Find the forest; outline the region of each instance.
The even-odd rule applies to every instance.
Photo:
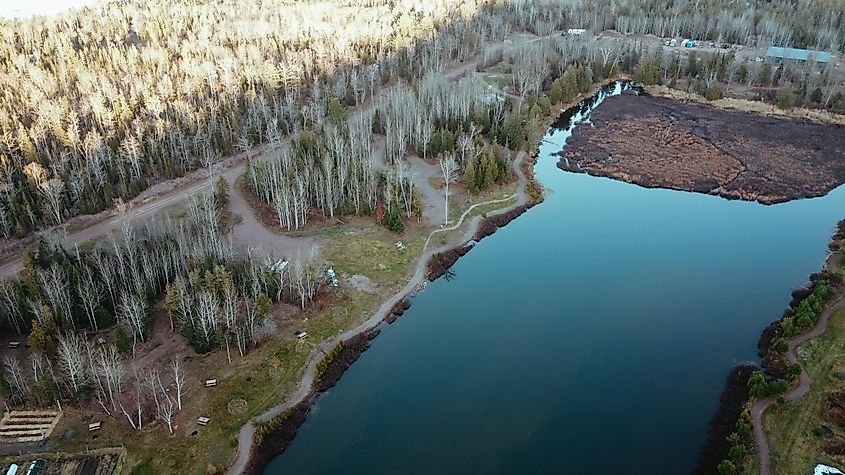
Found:
[[[680,58],[644,47],[636,38],[625,39],[612,48],[598,45],[593,38],[559,35],[568,28],[585,27],[596,33],[610,29],[633,35],[684,36],[755,45],[775,44],[842,51],[845,46],[845,7],[841,2],[779,1],[741,5],[710,2],[442,0],[265,2],[166,0],[151,2],[129,0],[98,5],[92,10],[0,24],[0,237],[8,242],[129,200],[152,185],[201,168],[211,170],[226,157],[239,153],[246,157],[245,188],[273,211],[279,231],[300,231],[317,217],[368,216],[400,234],[408,220],[420,219],[423,205],[406,159],[409,155],[438,160],[446,186],[458,175],[470,194],[485,191],[508,179],[514,152],[537,144],[556,105],[568,103],[600,81],[626,74],[645,84],[665,84],[697,91],[709,98],[722,97],[734,84],[790,86],[792,103],[844,110],[841,87],[826,68],[814,71],[742,61],[729,54],[713,53],[681,62]],[[30,362],[7,357],[0,372],[0,394],[8,405],[51,405],[57,401],[92,403],[137,429],[156,419],[170,425],[182,405],[184,371],[175,360],[167,371],[137,369],[131,362],[137,346],[148,338],[151,318],[162,318],[199,354],[225,350],[228,361],[245,355],[273,333],[272,306],[282,301],[303,310],[327,288],[324,264],[313,255],[284,256],[237,252],[225,222],[229,186],[221,179],[212,191],[189,200],[183,216],[154,218],[80,250],[46,238],[25,254],[23,272],[0,283],[0,331],[24,337],[34,351]],[[460,72],[461,64],[472,70],[498,65],[511,80],[502,90]],[[100,345],[83,335],[114,328],[115,342]],[[515,34],[530,34],[534,39],[504,45]],[[269,150],[267,159],[256,158],[259,145]]]
[[[61,224],[74,215],[95,213],[111,206],[116,198],[129,199],[153,183],[214,163],[229,154],[325,123],[331,98],[353,107],[371,99],[379,88],[400,78],[410,84],[452,60],[465,60],[487,42],[499,42],[516,30],[543,36],[568,27],[585,27],[597,33],[612,28],[624,33],[705,38],[742,44],[772,44],[840,51],[845,47],[845,6],[835,1],[764,2],[745,5],[717,1],[660,3],[649,0],[614,2],[607,0],[556,2],[499,1],[375,2],[202,2],[167,0],[160,2],[125,1],[96,6],[97,15],[76,13],[17,21],[0,30],[0,237],[21,237],[41,228]],[[423,132],[437,118],[428,117]]]

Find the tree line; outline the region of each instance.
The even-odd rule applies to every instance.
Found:
[[[384,84],[420,79],[454,60],[465,60],[514,31],[528,31],[543,35],[573,26],[599,31],[612,28],[623,32],[719,39],[744,44],[772,44],[842,49],[845,35],[842,2],[802,0],[799,10],[785,0],[744,6],[716,1],[681,1],[666,5],[647,0],[551,2],[476,0],[401,1],[263,2],[165,0],[158,2],[109,2],[85,11],[13,22],[0,27],[0,185],[0,235],[21,237],[40,227],[58,224],[79,213],[94,213],[110,206],[115,198],[129,199],[160,179],[178,176],[239,150],[309,127],[320,128],[329,115],[331,97],[350,107],[368,102]],[[518,95],[536,94],[542,86],[537,80],[550,65],[530,56],[541,50],[526,48],[513,77]],[[390,156],[399,152],[406,125],[387,122]]]

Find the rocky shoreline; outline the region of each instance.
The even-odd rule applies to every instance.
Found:
[[[822,196],[845,182],[845,127],[839,124],[820,124],[795,119],[773,118],[743,112],[727,111],[699,104],[686,104],[669,98],[623,94],[609,99],[591,115],[592,127],[575,128],[565,150],[561,151],[558,167],[566,171],[611,178],[649,188],[662,188],[716,195],[726,198],[773,204],[797,199]]]

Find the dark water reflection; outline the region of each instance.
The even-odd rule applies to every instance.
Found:
[[[845,207],[845,188],[841,187],[825,197],[771,206],[666,190],[649,190],[611,180],[560,172],[552,155],[563,147],[569,123],[582,119],[594,102],[564,115],[544,139],[536,169],[539,180],[552,190],[546,201],[481,243],[456,264],[454,278],[438,281],[414,299],[412,308],[395,324],[388,327],[334,389],[322,397],[288,450],[268,467],[266,474],[523,473],[567,473],[684,474],[692,468],[729,369],[739,361],[756,360],[756,342],[764,326],[783,312],[792,290],[818,269],[826,254],[826,243]],[[620,86],[605,93],[620,93]]]

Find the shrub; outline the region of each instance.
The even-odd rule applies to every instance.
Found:
[[[324,358],[318,362],[315,371],[315,380],[319,380],[323,376],[325,372],[336,357],[340,354],[343,349],[343,342],[338,342],[332,350],[326,354]]]
[[[736,464],[734,465],[740,464],[745,457],[747,452],[746,448],[741,444],[737,444],[730,447],[729,456],[730,460]]]
[[[404,232],[405,228],[404,222],[398,212],[394,210],[389,213],[385,216],[385,224],[387,228],[391,231],[395,233],[400,234]]]
[[[709,87],[706,90],[704,95],[706,99],[711,101],[715,100],[722,99],[724,95],[722,88],[718,84],[714,83]]]
[[[131,354],[132,350],[132,344],[123,326],[118,326],[115,332],[115,341],[116,347],[119,353],[123,355]]]
[[[749,379],[747,385],[749,389],[749,393],[752,398],[757,399],[785,393],[788,389],[788,384],[786,381],[779,379],[766,382],[763,372],[755,371]]]
[[[721,475],[732,475],[736,473],[736,466],[729,460],[725,459],[716,467]]]
[[[292,408],[288,408],[287,410],[266,422],[256,424],[255,431],[255,446],[260,446],[267,434],[268,434],[279,427],[289,418],[292,412]]]
[[[789,109],[793,107],[794,103],[794,99],[792,91],[788,89],[781,89],[778,94],[778,100],[777,104],[780,109]]]

